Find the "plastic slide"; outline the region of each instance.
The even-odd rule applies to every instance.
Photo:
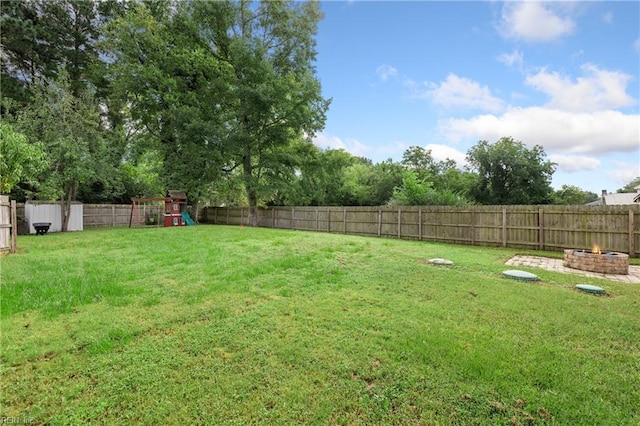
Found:
[[[191,226],[195,225],[195,223],[186,211],[181,213],[183,219],[186,224],[186,225]]]

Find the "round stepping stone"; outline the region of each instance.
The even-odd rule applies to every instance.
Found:
[[[505,270],[507,271],[503,271],[503,275],[509,278],[521,281],[533,281],[538,280],[538,276],[532,273],[526,272],[527,271],[515,270]]]
[[[580,290],[591,293],[598,294],[604,294],[605,292],[606,291],[602,288],[597,286],[586,284],[579,284],[575,286]]]
[[[440,258],[434,258],[429,260],[429,263],[439,265],[453,265],[453,263],[451,260]]]

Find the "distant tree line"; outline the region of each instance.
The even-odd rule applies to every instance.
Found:
[[[436,161],[428,149],[414,146],[406,150],[400,163],[390,159],[379,163],[335,149],[320,149],[311,142],[316,133],[323,129],[330,100],[322,97],[320,83],[315,73],[317,27],[322,15],[319,2],[153,0],[92,2],[83,0],[3,0],[0,24],[4,56],[1,67],[1,190],[16,199],[61,199],[65,216],[72,200],[90,203],[129,203],[132,197],[161,196],[169,189],[185,189],[193,203],[249,206],[254,214],[259,205],[329,205],[583,204],[599,196],[568,185],[556,192],[549,186],[555,167],[540,146],[529,147],[507,136],[497,141],[480,141],[467,152],[467,168],[459,169],[453,160]]]

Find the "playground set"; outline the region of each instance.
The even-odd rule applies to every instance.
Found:
[[[187,204],[187,197],[185,192],[181,191],[169,190],[165,197],[149,198],[132,198],[132,206],[129,223],[131,228],[135,220],[136,227],[140,227],[142,224],[149,225],[161,226],[160,216],[163,215],[163,226],[167,227],[191,225],[196,225],[186,210]]]

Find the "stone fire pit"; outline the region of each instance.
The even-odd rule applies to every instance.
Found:
[[[604,252],[600,253],[589,250],[575,250],[569,249],[564,251],[564,255],[563,266],[570,268],[606,274],[621,275],[629,275],[629,257],[627,254],[614,252]]]

